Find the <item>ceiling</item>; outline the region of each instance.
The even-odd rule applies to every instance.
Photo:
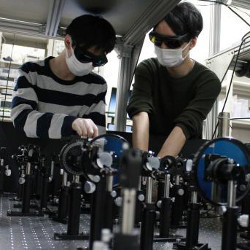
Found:
[[[136,44],[145,34],[148,30],[166,15],[173,7],[177,5],[180,0],[21,0],[0,0],[0,31],[5,31],[26,34],[32,34],[37,36],[54,37],[59,37],[66,26],[76,17],[83,14],[89,13],[101,15],[111,23],[115,29],[118,36],[123,37],[127,42]]]
[[[212,56],[210,59],[213,58],[215,58],[224,54],[232,52],[234,56],[233,61],[234,62],[237,58],[238,63],[245,62],[250,62],[250,35],[246,37],[248,38],[243,42],[239,42],[237,45],[233,45],[233,46],[218,53]]]
[[[250,1],[248,0],[232,0],[231,4],[234,6],[239,7],[246,9],[250,9]]]
[[[2,35],[2,36],[4,43],[9,44],[13,44],[21,46],[38,48],[42,49],[46,49],[48,45],[48,38],[45,37],[33,36],[22,34],[16,34],[5,32]]]

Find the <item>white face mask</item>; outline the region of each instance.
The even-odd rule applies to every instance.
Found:
[[[66,63],[68,67],[72,74],[74,74],[76,76],[83,76],[88,74],[92,71],[94,67],[93,68],[92,62],[86,63],[81,63],[75,56],[74,51],[72,47],[70,47],[71,49],[71,56],[69,57],[67,48],[66,50]]]
[[[170,67],[174,67],[180,65],[185,59],[188,55],[188,52],[187,54],[184,58],[182,55],[182,52],[186,49],[189,44],[189,42],[184,48],[172,49],[163,49],[159,47],[155,46],[155,51],[157,58],[159,62],[162,66]]]

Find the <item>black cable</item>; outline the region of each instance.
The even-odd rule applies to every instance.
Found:
[[[222,81],[223,82],[226,75],[228,71],[233,60],[233,59],[232,57],[231,61],[228,66],[220,82],[221,86],[222,85]],[[212,138],[213,139],[217,130],[219,122],[218,123],[217,121],[216,126],[213,133]]]
[[[217,122],[213,133],[211,140],[214,139],[216,132],[219,124],[218,120]]]
[[[232,83],[232,81],[235,70],[239,55],[240,51],[241,48],[244,42],[247,38],[246,36],[247,36],[249,32],[243,36],[242,41],[240,45],[239,50],[236,57],[236,61],[234,67],[231,79],[228,91],[226,95],[226,99],[225,99],[223,107],[221,112],[223,112],[228,98]],[[225,6],[237,16],[245,23],[250,27],[250,24],[235,11],[227,4],[226,4],[222,2],[210,0],[198,0],[200,1],[212,3],[216,4],[220,4]],[[219,122],[217,122],[213,133],[212,138],[213,139],[216,133],[218,126]],[[231,61],[228,68],[227,69],[221,81],[221,83],[223,82],[224,78],[228,71],[232,61]]]
[[[243,44],[247,38],[250,38],[250,36],[248,36],[250,33],[248,32],[243,36],[242,41],[239,47],[239,49],[237,53],[235,62],[233,70],[231,77],[229,86],[226,97],[223,107],[221,112],[223,112],[228,98],[229,94],[232,84],[232,82],[236,68],[236,67],[240,53],[240,51],[242,47]]]
[[[203,1],[205,2],[209,2],[206,4],[197,4],[197,6],[204,7],[209,7],[213,5],[214,5],[215,1]],[[246,11],[243,11],[243,10],[236,6],[230,6],[230,8],[233,8],[240,12],[241,12],[250,17],[250,13],[249,15]],[[218,4],[223,4],[220,2],[218,2]],[[199,0],[201,1],[203,0]]]
[[[226,103],[228,99],[229,94],[231,89],[232,84],[234,75],[236,68],[238,60],[243,43],[244,45],[245,40],[249,38],[250,37],[249,35],[248,37],[249,33],[248,31],[242,38],[242,40],[238,50],[237,53],[234,66],[233,69],[230,81],[228,91],[227,91],[225,99],[221,113],[224,111]],[[216,133],[218,126],[219,122],[217,122],[214,132],[212,136],[212,140],[213,139]],[[228,67],[225,74],[224,73],[224,77],[229,69],[229,67]],[[229,65],[230,66],[232,61],[231,61]],[[221,83],[223,81],[222,79]],[[200,0],[202,1],[204,0]]]
[[[245,23],[250,27],[250,24],[243,18],[235,11],[227,4],[219,1],[204,0],[198,0],[201,1],[208,2],[218,4],[224,5],[225,6],[237,16]]]
[[[229,6],[228,5],[224,5],[227,6],[229,9],[230,10],[236,15],[244,22],[250,27],[250,24],[242,17],[235,11]]]
[[[250,17],[250,15],[246,12],[239,8],[235,6],[232,6],[232,7],[245,14]]]

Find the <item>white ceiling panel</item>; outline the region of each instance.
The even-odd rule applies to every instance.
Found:
[[[39,35],[47,37],[55,37],[62,34],[63,27],[65,27],[76,17],[87,13],[98,14],[109,20],[114,27],[118,35],[122,36],[127,41],[132,44],[136,44],[150,28],[158,22],[169,11],[176,5],[177,5],[180,0],[0,0],[0,31]]]
[[[0,17],[11,19],[21,20],[22,21],[38,23],[42,24],[46,23],[49,8],[50,4],[50,0],[1,0],[0,3]]]

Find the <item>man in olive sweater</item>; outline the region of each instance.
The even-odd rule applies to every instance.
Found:
[[[189,51],[195,47],[198,36],[202,30],[203,26],[203,21],[200,13],[192,3],[184,2],[179,4],[161,21],[157,24],[149,35],[150,40],[154,43],[157,57],[148,59],[140,63],[137,68],[135,74],[135,81],[130,102],[127,108],[127,112],[133,120],[133,146],[142,150],[148,151],[149,137],[150,134],[166,136],[166,139],[162,146],[158,156],[163,157],[167,155],[177,156],[188,138],[201,138],[202,132],[202,123],[211,109],[221,89],[221,85],[219,79],[214,73],[204,66],[190,58]]]

